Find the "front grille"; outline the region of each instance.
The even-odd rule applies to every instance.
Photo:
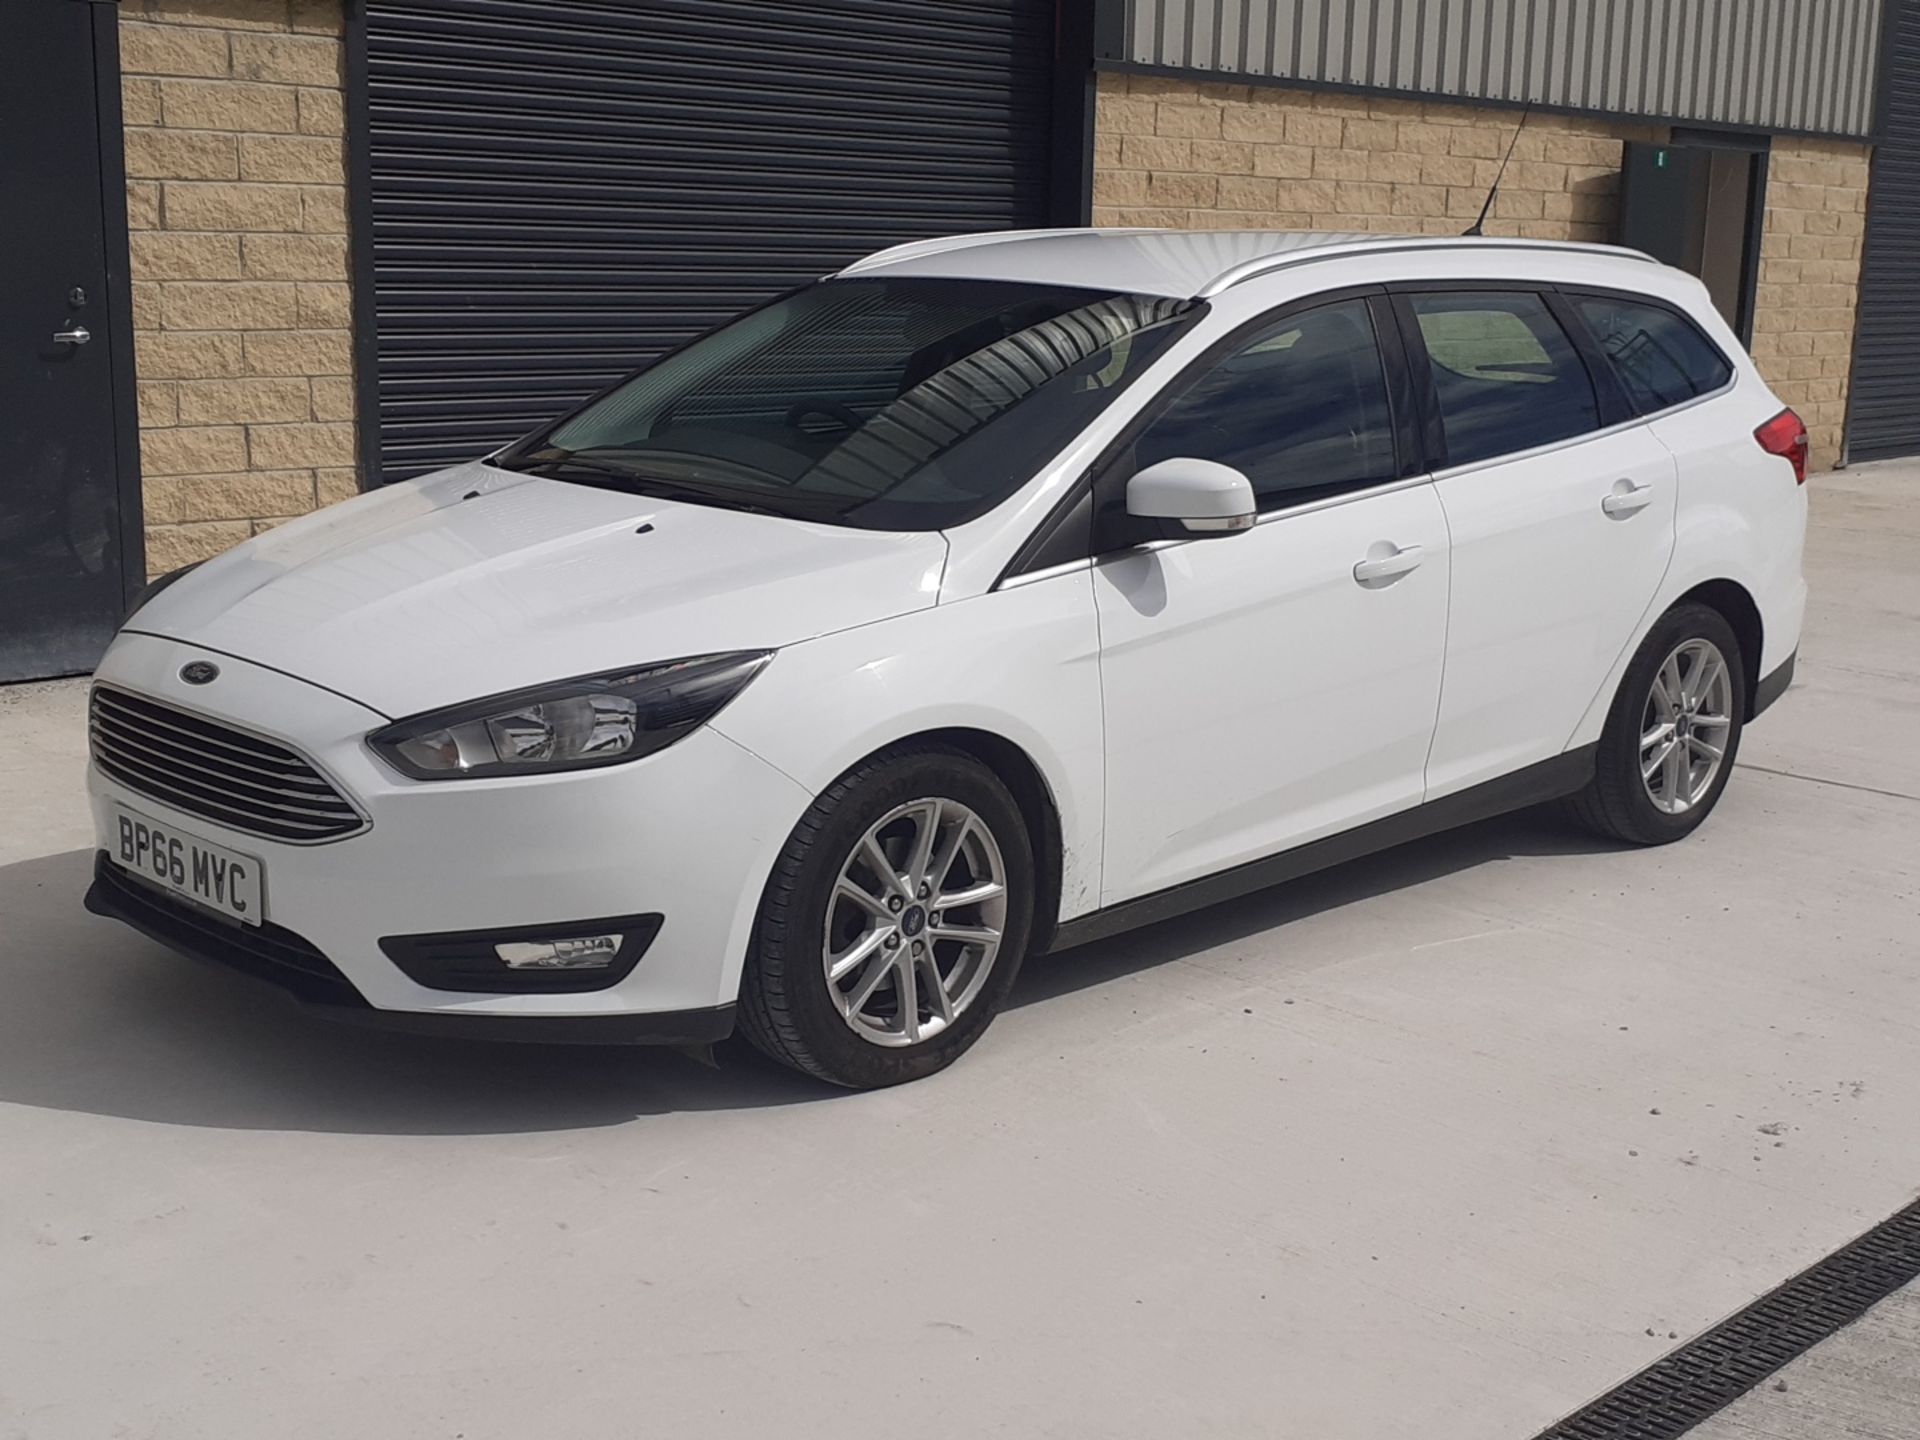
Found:
[[[365,818],[304,757],[280,744],[183,710],[99,684],[91,694],[89,733],[93,759],[105,774],[132,790],[232,829],[287,842],[308,843],[341,838],[367,828]]]
[[[115,866],[104,852],[97,852],[94,884],[86,901],[89,910],[125,921],[143,933],[187,955],[217,963],[274,983],[308,1002],[358,1008],[367,1003],[354,986],[315,946],[294,932],[272,924],[250,927],[219,918],[153,887]]]

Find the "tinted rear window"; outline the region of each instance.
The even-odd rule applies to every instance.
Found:
[[[1608,356],[1637,414],[1646,415],[1721,389],[1733,375],[1730,362],[1689,319],[1663,306],[1613,296],[1586,296],[1576,299],[1581,314]]]
[[[1542,298],[1532,292],[1416,293],[1409,298],[1426,348],[1445,434],[1448,464],[1474,463],[1572,438],[1599,428],[1598,404],[1586,366]]]

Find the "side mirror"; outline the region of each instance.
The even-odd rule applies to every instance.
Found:
[[[1170,527],[1191,535],[1204,536],[1235,533],[1252,528],[1256,520],[1256,502],[1250,481],[1243,473],[1227,465],[1196,458],[1175,457],[1158,462],[1133,474],[1126,487],[1126,508],[1129,516],[1172,523]]]

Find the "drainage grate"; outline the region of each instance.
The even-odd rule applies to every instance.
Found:
[[[1674,1440],[1765,1380],[1783,1366],[1864,1314],[1868,1309],[1920,1275],[1920,1202],[1916,1202],[1734,1315],[1665,1356],[1612,1391],[1542,1432],[1535,1440]]]

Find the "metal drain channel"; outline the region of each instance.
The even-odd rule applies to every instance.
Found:
[[[1742,1310],[1658,1360],[1611,1391],[1542,1432],[1535,1440],[1674,1440],[1755,1387],[1798,1356],[1851,1323],[1884,1298],[1920,1276],[1920,1202],[1915,1202]]]

